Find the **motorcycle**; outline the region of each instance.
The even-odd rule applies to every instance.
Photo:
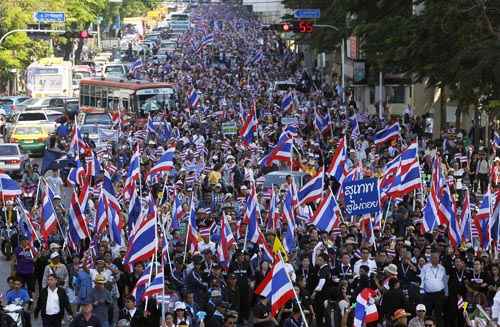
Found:
[[[17,230],[13,225],[9,224],[5,224],[0,231],[0,250],[7,260],[10,260],[13,254],[14,250],[17,245]]]
[[[22,306],[14,303],[12,303],[3,307],[2,312],[2,317],[0,321],[3,321],[1,326],[5,326],[12,327],[24,327],[28,325],[25,322],[25,318],[24,311]]]
[[[22,199],[22,201],[26,209],[29,210],[33,207],[37,189],[37,185],[35,184],[27,183],[22,185],[21,189],[22,193],[21,195]]]

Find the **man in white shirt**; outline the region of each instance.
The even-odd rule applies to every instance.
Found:
[[[370,259],[370,252],[368,248],[363,248],[361,251],[361,259],[360,259],[354,264],[354,268],[353,271],[355,276],[359,276],[359,271],[361,266],[365,265],[369,267],[370,271],[368,272],[371,274],[376,273],[377,269],[377,265],[375,261],[376,260]]]
[[[426,263],[422,268],[420,275],[421,281],[421,291],[424,295],[424,303],[427,309],[427,313],[433,316],[437,320],[437,325],[441,325],[443,312],[443,305],[445,301],[445,295],[448,278],[445,268],[440,263],[439,253],[433,252],[431,255],[430,263]]]
[[[73,314],[68,298],[64,289],[57,286],[58,282],[58,278],[54,274],[50,274],[47,279],[47,287],[42,290],[38,299],[34,314],[35,319],[37,318],[39,313],[41,313],[43,327],[61,327],[65,309],[69,315],[73,316]]]

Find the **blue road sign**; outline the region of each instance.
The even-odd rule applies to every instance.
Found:
[[[65,22],[65,13],[63,12],[38,12],[34,13],[33,18],[38,22]]]
[[[320,9],[296,9],[294,13],[294,17],[300,19],[319,19],[320,17]]]

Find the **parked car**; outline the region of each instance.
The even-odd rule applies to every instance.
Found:
[[[15,126],[10,136],[10,142],[18,144],[24,152],[32,154],[42,154],[45,150],[48,138],[48,134],[46,130],[41,126],[37,124],[22,124]]]
[[[0,170],[1,170],[7,173],[16,174],[20,174],[23,169],[25,165],[29,160],[28,155],[22,152],[20,146],[17,144],[8,143],[0,144]]]
[[[30,98],[31,97],[25,96],[2,96],[4,97],[0,97],[0,114],[2,110],[3,111],[5,116],[9,117],[10,116],[17,110],[19,105]]]
[[[110,114],[108,113],[84,113],[81,119],[81,124],[84,125],[95,125],[103,127],[110,128],[113,126],[113,122]]]

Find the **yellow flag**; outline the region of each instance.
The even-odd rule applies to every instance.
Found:
[[[280,251],[285,261],[288,261],[287,254],[287,253],[278,236],[277,236],[274,238],[273,251],[276,255]]]

